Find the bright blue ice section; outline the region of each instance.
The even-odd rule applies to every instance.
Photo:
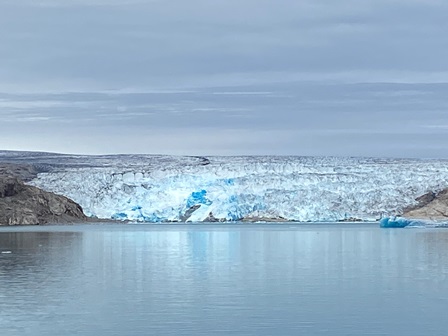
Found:
[[[128,219],[128,215],[125,213],[117,213],[112,216],[112,219],[117,220],[126,220]]]
[[[230,186],[234,186],[235,184],[235,183],[234,179],[230,178],[229,179],[225,179],[224,182],[225,185]]]
[[[265,205],[262,197],[255,197],[244,195],[231,195],[225,203],[228,210],[226,218],[232,221],[236,221],[240,219],[245,217],[250,214],[258,211],[262,211],[266,210],[266,205]]]
[[[380,227],[383,228],[403,228],[411,226],[424,226],[424,223],[420,221],[412,220],[400,217],[386,217],[380,220]]]
[[[161,217],[160,217],[155,213],[153,213],[148,216],[141,215],[143,216],[139,219],[145,222],[159,223],[163,221],[165,219]]]
[[[187,202],[187,208],[190,208],[194,206],[199,204],[206,205],[208,206],[212,204],[212,200],[211,202],[206,196],[207,196],[207,192],[206,190],[202,190],[197,192],[192,192],[192,193],[188,199]]]
[[[134,205],[136,206],[131,207],[130,211],[117,213],[112,216],[112,219],[119,220],[125,220],[130,219],[142,222],[153,222],[155,223],[163,221],[165,219],[154,213],[148,214],[143,212],[143,207],[139,205]]]

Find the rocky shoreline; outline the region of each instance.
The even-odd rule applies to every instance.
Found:
[[[0,225],[27,225],[66,224],[84,222],[88,221],[88,217],[84,213],[80,205],[65,197],[39,189],[39,188],[27,185],[23,182],[29,180],[35,177],[39,171],[37,167],[30,165],[21,165],[9,164],[0,164]]]
[[[448,189],[445,189],[437,193],[430,192],[416,199],[417,203],[416,205],[404,209],[403,213],[403,217],[414,219],[423,219],[437,221],[444,221],[448,220]]]

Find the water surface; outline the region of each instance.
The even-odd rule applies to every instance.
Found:
[[[12,253],[0,253],[0,335],[93,335],[258,335],[448,335],[448,229],[417,229],[381,230],[375,225],[271,225],[103,225],[0,228],[0,251]]]

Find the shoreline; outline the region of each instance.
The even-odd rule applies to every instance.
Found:
[[[186,223],[160,223],[156,224],[150,223],[124,223],[120,222],[100,223],[94,223],[78,222],[80,223],[68,224],[25,225],[0,226],[0,234],[12,232],[43,232],[62,231],[81,230],[84,228],[87,230],[109,230],[114,231],[114,229],[133,230],[137,230],[140,228],[146,230],[155,230],[168,231],[174,229],[184,230],[207,229],[221,229],[226,230],[250,228],[278,229],[283,230],[304,228],[309,229],[322,227],[347,228],[368,228],[377,227],[380,229],[379,224],[375,222],[364,223],[356,222],[351,223],[345,222],[332,222],[327,223],[323,222],[309,223],[298,222],[290,223],[257,223],[237,222],[215,223],[210,222]]]
[[[234,226],[238,225],[243,226],[261,225],[270,226],[268,225],[276,226],[299,225],[307,226],[320,225],[357,225],[361,226],[366,225],[375,225],[380,224],[380,220],[372,221],[319,221],[315,222],[291,221],[230,221],[212,222],[208,221],[196,222],[152,222],[128,221],[101,219],[84,220],[67,222],[51,222],[43,224],[27,224],[5,225],[0,225],[0,229],[6,227],[43,227],[66,226],[75,226],[79,225],[92,226],[112,226],[116,225],[125,226],[136,226],[140,225],[145,226],[196,226],[200,225],[215,226]],[[448,221],[425,219],[412,219],[405,217],[398,217],[427,224],[441,225],[445,224],[448,225]]]

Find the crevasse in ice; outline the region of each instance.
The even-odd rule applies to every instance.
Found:
[[[113,157],[82,157],[83,164],[74,169],[69,166],[47,173],[40,174],[31,184],[66,196],[81,204],[88,215],[104,218],[125,219],[152,222],[188,220],[201,222],[212,214],[216,219],[237,220],[247,217],[256,218],[282,218],[300,221],[336,221],[351,218],[374,220],[384,216],[399,214],[404,207],[415,204],[415,198],[429,191],[437,191],[448,187],[448,162],[440,160],[406,160],[317,157],[210,157],[206,158],[155,156],[134,156]]]

